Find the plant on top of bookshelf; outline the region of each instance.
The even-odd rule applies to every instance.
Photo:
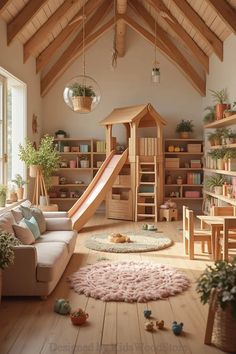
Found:
[[[204,124],[207,124],[213,122],[215,119],[215,106],[207,106],[204,110],[204,111],[208,111],[205,115],[203,119]]]
[[[218,120],[223,118],[224,112],[228,107],[227,103],[228,97],[227,89],[226,88],[218,91],[216,90],[208,90],[211,92],[213,99],[213,100],[216,104],[215,109],[216,119]]]
[[[59,130],[55,132],[55,134],[56,138],[61,139],[61,138],[65,138],[67,135],[67,133],[63,130],[59,129]]]
[[[176,128],[176,132],[180,134],[180,138],[187,139],[188,139],[191,132],[193,132],[194,125],[192,121],[193,120],[180,120],[182,121],[178,123]]]

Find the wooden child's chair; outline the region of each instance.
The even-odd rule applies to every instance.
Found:
[[[221,235],[221,242],[217,242],[216,255],[217,253],[217,259],[221,259],[221,253],[222,251],[223,259],[224,261],[228,261],[229,257],[229,250],[236,250],[236,218],[225,218],[224,221],[223,228],[223,232]]]
[[[205,242],[206,240],[208,247],[208,253],[212,253],[211,246],[211,234],[209,230],[198,230],[194,229],[194,218],[193,211],[188,209],[186,206],[183,206],[183,241],[185,250],[185,254],[189,254],[189,257],[192,261],[194,258],[194,242]]]

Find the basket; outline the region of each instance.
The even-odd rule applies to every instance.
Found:
[[[212,338],[212,342],[215,346],[224,351],[231,353],[235,353],[236,351],[236,319],[232,318],[232,307],[228,305],[224,311],[220,306],[218,302],[217,304],[217,308],[216,308],[214,324]]]
[[[72,98],[72,103],[74,111],[79,112],[85,112],[83,113],[89,112],[91,111],[91,107],[93,99],[92,97],[82,96],[75,96],[73,97]]]

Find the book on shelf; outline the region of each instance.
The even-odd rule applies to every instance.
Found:
[[[198,160],[191,160],[190,163],[191,168],[201,168],[201,160],[197,159]]]
[[[200,185],[201,183],[201,174],[199,173],[187,173],[187,184],[192,185]]]
[[[106,151],[106,142],[104,141],[97,141],[96,144],[96,152],[103,153],[107,152]]]

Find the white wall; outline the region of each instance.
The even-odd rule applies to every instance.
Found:
[[[86,58],[86,62],[87,74],[93,77],[100,85],[102,92],[102,99],[100,105],[91,113],[82,115],[72,112],[65,104],[63,100],[63,93],[64,85],[72,78],[82,72],[81,57],[77,60],[67,70],[43,99],[43,133],[47,132],[52,134],[58,129],[62,129],[68,132],[71,136],[104,138],[105,134],[104,128],[99,126],[99,121],[106,117],[115,107],[126,106],[150,102],[163,117],[167,119],[168,125],[165,131],[165,135],[173,136],[177,122],[183,119],[193,119],[196,129],[196,136],[201,136],[202,132],[200,116],[202,104],[202,98],[180,71],[168,60],[158,52],[158,59],[161,65],[161,82],[160,86],[154,86],[150,80],[150,75],[152,66],[154,59],[154,48],[145,40],[130,29],[127,30],[127,52],[124,58],[119,58],[117,67],[115,71],[111,68],[111,62],[113,38],[113,31],[109,32],[105,35],[87,51]],[[120,144],[124,137],[120,136]]]
[[[233,33],[224,41],[224,60],[222,63],[214,54],[210,58],[210,72],[207,78],[207,94],[203,101],[203,109],[208,105],[213,105],[211,94],[208,89],[219,90],[227,88],[229,98],[229,102],[231,103],[236,100],[236,64],[235,66],[236,58],[236,37]]]
[[[40,95],[40,80],[39,75],[35,75],[35,59],[30,58],[27,63],[23,64],[23,46],[18,40],[14,40],[9,46],[7,46],[6,23],[0,19],[0,66],[22,81],[27,84],[27,136],[33,140],[37,141],[40,135],[40,131],[42,126],[42,116],[41,109],[42,101]],[[33,114],[37,115],[39,124],[39,134],[33,136],[31,126],[32,118]]]

